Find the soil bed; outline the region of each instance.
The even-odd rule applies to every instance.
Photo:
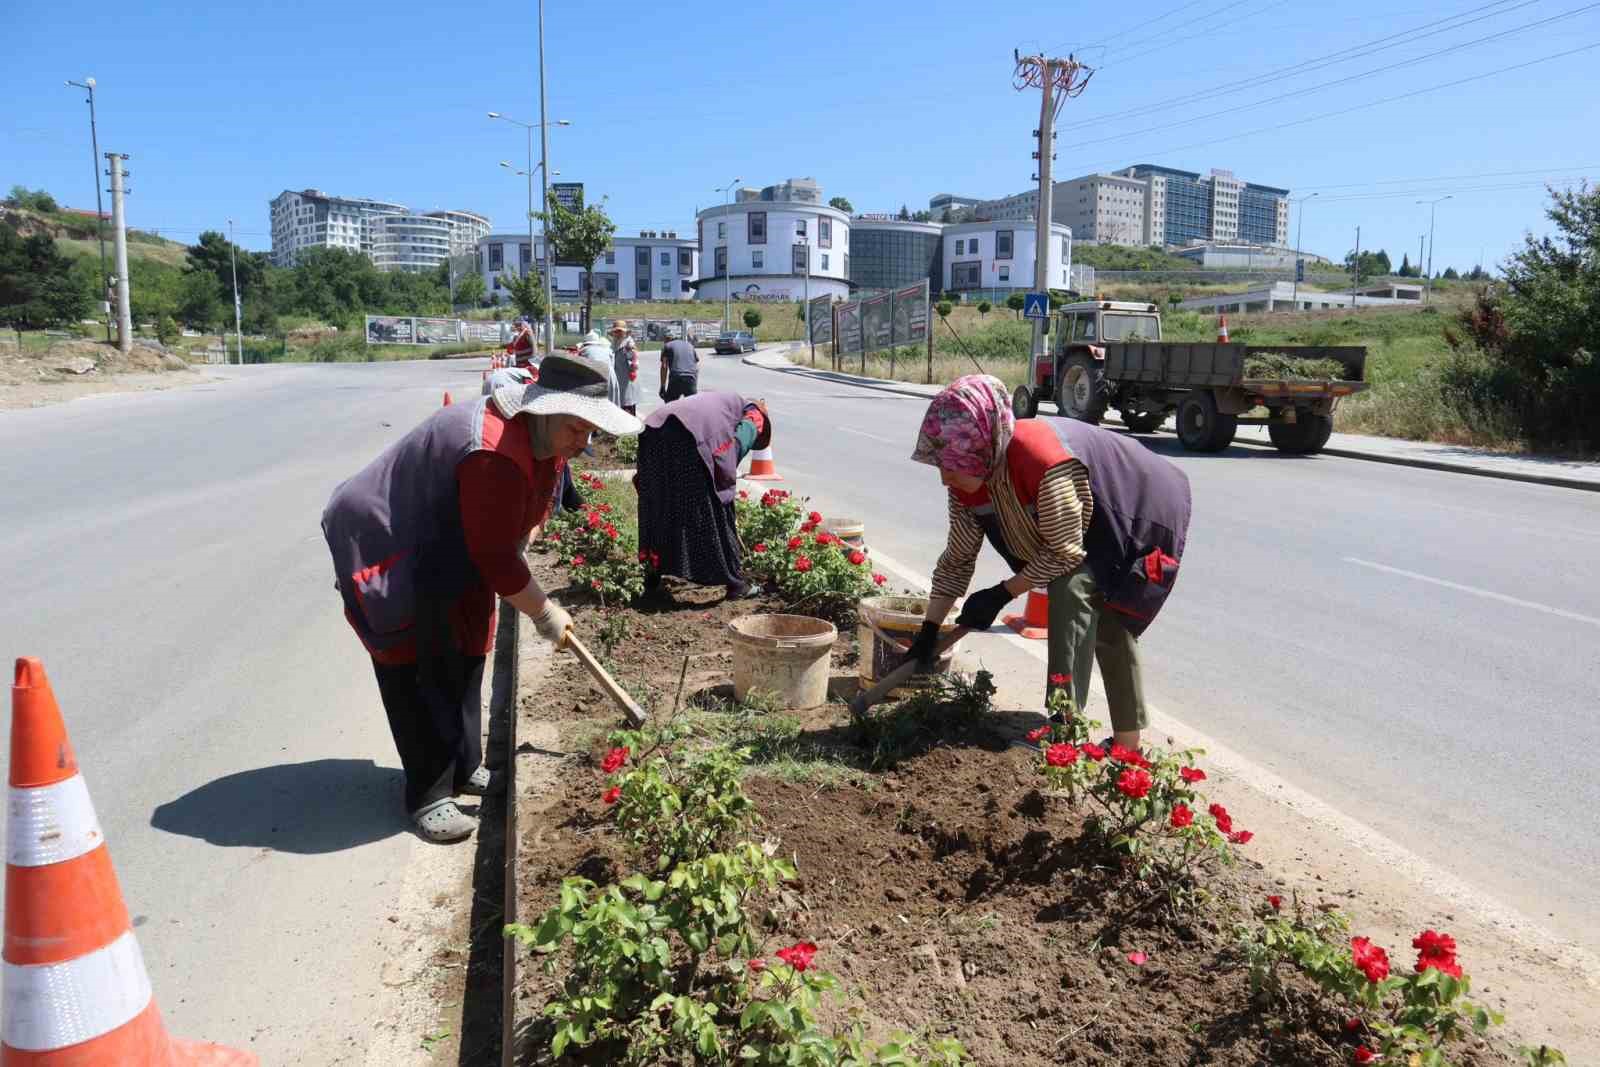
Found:
[[[817,966],[841,978],[841,994],[823,1016],[839,1022],[852,1002],[875,1033],[926,1026],[961,1040],[976,1064],[1331,1065],[1350,1063],[1355,1043],[1299,976],[1288,976],[1290,1008],[1263,1014],[1250,999],[1247,968],[1234,952],[1235,926],[1257,916],[1280,883],[1247,857],[1206,877],[1213,902],[1191,923],[1162,919],[1118,868],[1120,860],[1082,839],[1081,821],[1061,798],[1042,795],[1029,751],[1013,744],[1042,720],[1032,714],[996,710],[969,722],[947,707],[915,702],[877,709],[875,729],[853,727],[844,701],[853,691],[854,629],[841,632],[835,655],[834,701],[811,711],[752,716],[729,708],[731,652],[724,624],[741,615],[778,609],[768,600],[725,601],[721,591],[687,587],[626,612],[633,629],[611,657],[622,683],[661,717],[672,707],[684,656],[692,653],[683,700],[712,723],[719,719],[756,754],[746,784],[763,817],[758,834],[778,840],[800,869],[769,925],[768,950],[801,938],[818,943]],[[525,683],[522,701],[559,725],[564,753],[555,803],[523,824],[518,914],[529,923],[554,903],[561,878],[577,874],[603,884],[626,875],[631,859],[608,830],[598,760],[620,717],[568,657],[557,656],[548,675]],[[520,969],[519,1017],[535,1017],[558,980],[527,955]],[[535,1021],[517,1034],[518,1064],[548,1063],[548,1036]],[[1456,1062],[1474,1067],[1513,1063],[1498,1045],[1456,1049]],[[601,629],[600,611],[579,609],[576,628],[592,647]],[[536,575],[561,584],[544,557],[534,560]],[[1128,962],[1131,951],[1146,954],[1142,966]]]

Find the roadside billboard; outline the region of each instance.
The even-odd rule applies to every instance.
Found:
[[[862,320],[860,303],[842,304],[837,308],[839,339],[839,349],[841,353],[857,353],[862,351]]]
[[[510,324],[501,322],[462,321],[461,325],[461,340],[466,341],[493,343],[504,343],[510,341]]]
[[[874,351],[892,346],[893,323],[890,293],[884,293],[860,302],[862,328],[867,352]]]
[[[457,320],[438,318],[414,318],[414,344],[436,345],[453,344],[459,342],[459,330]]]
[[[831,342],[833,338],[832,307],[832,297],[822,296],[811,300],[810,305],[809,316],[812,344],[825,344]]]
[[[926,341],[929,322],[929,282],[925,280],[915,285],[893,291],[893,332],[892,343],[898,346]]]
[[[393,316],[376,316],[368,315],[366,319],[366,344],[415,344],[414,337],[413,319],[409,317]]]

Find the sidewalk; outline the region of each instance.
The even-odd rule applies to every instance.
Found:
[[[1567,460],[1522,454],[1498,453],[1474,447],[1446,445],[1336,432],[1322,454],[1427,469],[1600,492],[1600,462]],[[745,357],[744,363],[765,369],[919,397],[933,397],[941,387],[886,380],[801,365],[790,361],[779,349],[767,349]],[[1271,448],[1265,426],[1241,426],[1234,443],[1252,447]],[[1047,402],[1040,405],[1041,412],[1053,412],[1055,406]],[[1121,425],[1116,418],[1108,416],[1107,423]]]

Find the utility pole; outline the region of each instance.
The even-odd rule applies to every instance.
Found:
[[[1296,238],[1296,263],[1293,296],[1294,309],[1299,310],[1298,297],[1298,287],[1304,268],[1301,239],[1303,235],[1303,229],[1305,202],[1320,195],[1314,192],[1300,199],[1300,210]]]
[[[111,188],[113,205],[114,248],[116,272],[115,279],[118,326],[117,347],[122,354],[131,352],[132,332],[127,256],[126,229],[122,161],[128,158],[127,154],[107,153],[105,157],[110,163]]]
[[[110,306],[107,295],[109,277],[104,234],[104,213],[99,165],[100,154],[98,150],[95,104],[96,79],[91,76],[80,82],[67,80],[66,85],[85,89],[88,94],[87,100],[91,122],[92,170],[96,195],[97,213],[96,226],[101,268],[100,277],[100,304],[106,316],[106,339],[108,343],[112,340]]]
[[[1425,233],[1419,236],[1419,257],[1416,263],[1416,270],[1420,275],[1423,270],[1424,243],[1426,238]]]
[[[1427,204],[1430,208],[1430,228],[1428,234],[1428,261],[1426,270],[1424,302],[1428,303],[1431,298],[1431,284],[1433,271],[1432,264],[1432,258],[1434,247],[1434,223],[1437,205],[1454,197],[1448,195],[1431,201],[1417,201],[1418,204]]]
[[[1058,108],[1069,98],[1079,96],[1085,89],[1094,71],[1070,55],[1065,59],[1037,56],[1023,56],[1014,52],[1014,87],[1019,91],[1038,89],[1042,92],[1039,126],[1036,131],[1039,191],[1037,205],[1034,285],[1036,292],[1049,293],[1050,248],[1053,210],[1053,127]],[[1046,319],[1034,320],[1032,351],[1036,362],[1044,353]]]
[[[1354,258],[1352,264],[1352,311],[1358,311],[1359,307],[1357,291],[1360,283],[1360,225],[1356,229],[1356,244]]]
[[[538,51],[541,149],[541,172],[542,212],[549,213],[548,127],[544,51],[544,0],[538,0]],[[552,276],[556,267],[549,237],[549,227],[547,222],[542,225],[545,250],[543,277],[545,294],[546,312],[547,351],[554,351],[555,327],[553,312],[553,291]],[[530,241],[532,223],[530,218]]]
[[[244,363],[242,344],[242,311],[237,279],[236,250],[233,239],[233,221],[230,217],[228,221],[229,231],[230,258],[235,316],[238,359],[241,367]]]
[[[804,306],[804,319],[807,342],[810,349],[811,359],[811,365],[815,366],[815,353],[814,344],[811,340],[810,306],[809,289],[810,265],[810,247],[808,241],[802,237],[799,241],[805,256],[805,277],[803,294]]]

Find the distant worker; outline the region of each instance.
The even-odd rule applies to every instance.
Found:
[[[664,401],[670,402],[697,394],[699,357],[692,343],[686,337],[667,341],[661,352],[660,378],[661,386],[659,394]]]
[[[968,596],[956,624],[984,631],[1011,600],[1033,589],[1048,588],[1047,679],[1069,675],[1076,708],[1085,708],[1095,658],[1102,669],[1115,742],[1136,750],[1147,719],[1137,641],[1162,607],[1177,576],[1191,511],[1190,488],[1183,472],[1130,437],[1067,418],[1015,420],[1003,383],[990,376],[960,377],[931,401],[911,459],[937,467],[948,492],[948,543],[935,567],[924,624],[908,655],[931,667],[941,622],[971,582],[978,553],[986,538],[1014,572],[1012,578]]]
[[[647,588],[655,588],[667,574],[700,585],[725,585],[731,599],[749,593],[740,565],[741,549],[733,517],[739,463],[751,449],[769,447],[773,428],[764,400],[748,401],[734,393],[708,391],[658,407],[646,418],[638,449],[638,470],[634,481],[639,497],[639,546],[647,562]]]
[[[614,371],[621,397],[620,406],[630,414],[636,414],[639,396],[638,379],[638,355],[637,346],[629,331],[627,320],[619,319],[613,322],[609,331],[613,351]]]
[[[511,356],[515,367],[533,367],[536,354],[536,345],[531,324],[526,316],[519,316],[514,322],[513,337],[506,347],[507,354]]]
[[[511,383],[474,402],[442,406],[336,490],[321,517],[347,619],[370,654],[391,732],[404,770],[406,810],[423,838],[437,842],[460,841],[478,826],[453,800],[457,795],[491,795],[505,790],[504,778],[481,766],[482,676],[494,633],[497,595],[531,618],[538,635],[562,648],[572,621],[529,574],[522,547],[533,528],[546,520],[567,463],[582,451],[596,429],[616,435],[638,434],[642,424],[607,401],[606,377],[596,366],[562,355],[544,359],[538,383]]]
[[[614,348],[595,330],[591,330],[584,335],[576,349],[576,354],[582,358],[606,366],[607,372],[610,402],[622,408],[623,391],[622,385],[615,372],[615,361]]]

